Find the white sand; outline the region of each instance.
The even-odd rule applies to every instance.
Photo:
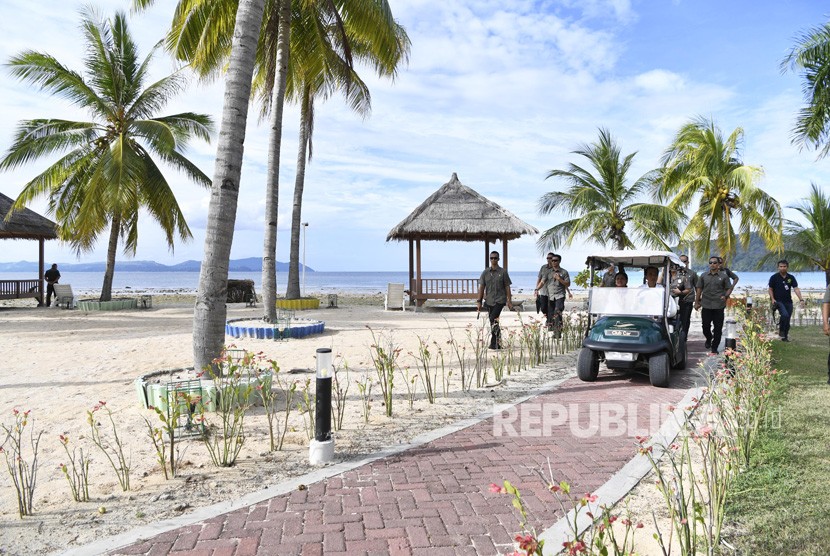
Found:
[[[179,477],[165,482],[146,431],[143,417],[154,418],[154,413],[141,407],[132,382],[140,375],[158,370],[186,367],[192,364],[192,302],[155,298],[153,309],[90,314],[76,310],[0,307],[0,335],[3,355],[0,370],[0,423],[12,423],[12,409],[31,410],[33,429],[45,431],[40,445],[38,478],[33,516],[19,520],[12,483],[5,469],[0,469],[0,552],[7,554],[40,554],[78,545],[220,501],[229,500],[309,471],[307,438],[299,415],[294,411],[284,451],[269,453],[267,426],[261,407],[251,411],[246,421],[247,440],[235,467],[219,469],[213,466],[201,441],[185,441],[184,465]],[[445,345],[451,331],[459,342],[466,342],[466,329],[484,323],[472,311],[383,312],[382,297],[341,298],[338,308],[305,312],[301,315],[325,320],[327,330],[323,335],[281,342],[245,339],[234,341],[239,347],[259,352],[277,361],[283,370],[315,367],[315,349],[328,346],[352,369],[345,428],[336,435],[338,459],[352,458],[375,452],[384,447],[406,442],[423,432],[482,412],[497,402],[512,400],[553,379],[573,371],[574,354],[560,356],[540,369],[512,374],[505,385],[460,394],[457,368],[446,351],[447,367],[453,369],[452,395],[429,405],[421,389],[411,410],[402,384],[396,390],[393,419],[384,416],[378,387],[374,389],[370,424],[364,424],[356,381],[367,373],[374,377],[370,357],[371,334],[365,325],[390,333],[401,350],[400,364],[412,368],[416,364],[409,352],[417,350],[419,336]],[[131,455],[131,491],[122,493],[112,468],[90,440],[86,412],[101,400],[116,414],[118,431]],[[69,435],[71,446],[82,447],[91,454],[90,502],[72,502],[69,486],[57,466],[68,461],[58,438],[60,434]],[[262,309],[231,305],[228,318],[260,317]],[[518,329],[517,313],[505,313],[502,321],[507,330]],[[524,320],[537,317],[523,312]]]

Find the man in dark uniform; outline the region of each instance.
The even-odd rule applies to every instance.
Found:
[[[480,312],[482,305],[482,301],[487,309],[491,330],[490,349],[501,349],[501,341],[499,321],[500,314],[505,305],[512,310],[512,302],[510,286],[512,282],[506,270],[498,265],[500,254],[496,251],[491,251],[489,258],[490,266],[482,272],[479,282],[477,308]]]
[[[783,259],[778,262],[778,272],[771,276],[768,283],[768,291],[771,302],[773,306],[777,306],[780,315],[779,326],[779,336],[783,342],[789,341],[788,334],[790,327],[790,321],[793,311],[792,291],[795,291],[800,303],[804,303],[796,278],[792,275],[788,273],[788,261]]]
[[[47,287],[46,304],[47,307],[51,305],[51,298],[55,293],[54,288],[54,284],[58,284],[61,275],[58,269],[57,264],[53,264],[49,270],[44,273],[44,278],[47,283]]]

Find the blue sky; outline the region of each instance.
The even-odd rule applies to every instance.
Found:
[[[302,221],[307,221],[307,265],[319,270],[406,270],[407,244],[385,242],[386,233],[456,172],[461,181],[541,230],[560,222],[564,215],[539,216],[536,207],[539,196],[562,185],[544,178],[549,171],[580,160],[569,152],[596,139],[598,126],[608,128],[627,153],[637,151],[631,180],[654,168],[678,127],[697,115],[714,118],[726,135],[739,126],[745,129],[744,162],[765,168],[762,186],[786,207],[807,195],[811,182],[830,186],[830,161],[817,161],[814,152],[801,152],[789,142],[795,115],[803,103],[798,75],[780,73],[779,64],[800,33],[827,20],[830,10],[823,1],[677,0],[390,0],[395,15],[406,28],[413,44],[411,58],[394,83],[375,79],[363,70],[372,92],[373,113],[365,121],[349,111],[337,96],[317,108],[313,158],[307,170]],[[27,48],[50,52],[67,65],[80,70],[83,52],[78,27],[80,2],[4,0],[0,4],[1,60]],[[267,140],[266,128],[253,117],[249,124],[232,258],[261,256]],[[168,264],[202,257],[209,193],[172,172],[167,173],[195,237],[169,253],[153,221],[143,220],[136,259],[151,259]],[[0,75],[0,149],[7,149],[17,120],[36,117],[85,117],[74,107],[18,84],[5,72]],[[282,157],[278,260],[288,261],[291,201],[296,157],[298,110],[287,108]],[[474,270],[484,266],[480,244],[424,243],[424,270]],[[160,0],[147,13],[131,16],[131,26],[145,53],[164,34],[175,2]],[[169,104],[166,114],[190,109],[220,117],[222,82],[204,85],[193,81],[185,95]],[[543,261],[531,236],[509,243],[510,269],[535,270]],[[45,165],[43,161],[3,175],[0,190],[13,198]],[[36,260],[35,242],[5,241],[0,261]],[[578,243],[561,250],[564,267],[578,270],[595,245]],[[189,155],[210,176],[216,144],[193,144]],[[74,261],[74,253],[54,241],[45,248],[48,261]],[[130,6],[126,0],[101,0],[93,4],[107,15]],[[159,77],[173,70],[174,64],[159,52],[153,71]],[[96,251],[82,256],[83,262],[104,260],[105,236]],[[31,206],[42,212],[44,201]]]

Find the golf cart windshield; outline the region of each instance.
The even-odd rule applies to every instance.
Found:
[[[662,317],[665,297],[665,290],[661,287],[654,288],[591,288],[589,295],[589,313],[596,315],[639,316]],[[666,316],[673,317],[677,311],[677,305],[671,297],[669,303],[669,309]]]

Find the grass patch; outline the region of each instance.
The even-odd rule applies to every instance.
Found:
[[[794,328],[790,343],[773,342],[773,355],[776,367],[787,373],[782,382],[782,389],[772,397],[767,422],[759,434],[750,469],[739,475],[727,502],[725,540],[738,549],[736,554],[757,556],[804,555],[826,556],[830,550],[830,421],[830,387],[827,383],[828,339],[819,327]]]

